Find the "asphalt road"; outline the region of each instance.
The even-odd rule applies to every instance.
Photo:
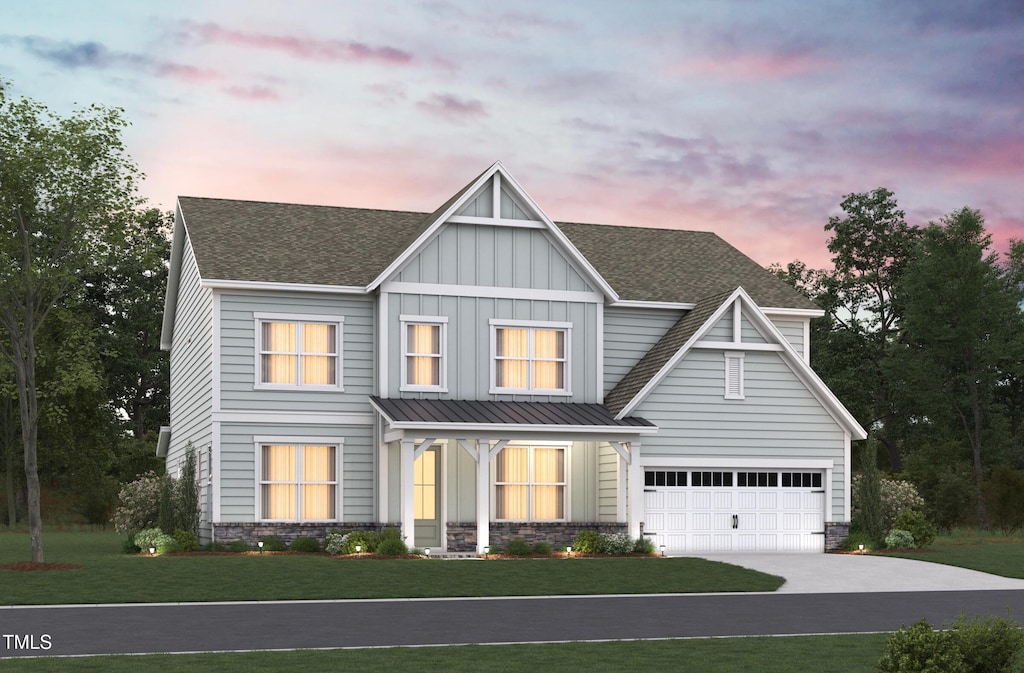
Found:
[[[40,607],[0,608],[0,658],[29,656],[364,647],[410,645],[648,639],[723,636],[877,632],[894,630],[924,618],[937,625],[962,615],[1024,615],[1024,590],[817,594],[731,594],[309,602]]]

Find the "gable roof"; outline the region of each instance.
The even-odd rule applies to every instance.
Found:
[[[612,300],[692,304],[743,285],[760,306],[817,311],[819,307],[712,232],[552,222],[497,161],[431,213],[291,204],[179,196],[178,207],[204,281],[299,284],[371,290],[420,247],[495,173],[537,212],[554,240]]]

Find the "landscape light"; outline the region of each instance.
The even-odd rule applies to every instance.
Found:
[[[572,551],[572,547],[571,546],[567,546],[566,548],[566,552],[567,556],[571,556]]]
[[[355,546],[355,550],[357,554],[361,553],[361,546],[362,545],[358,544],[356,545]]]
[[[666,554],[666,548],[664,544],[661,544],[659,547],[660,555],[664,557]]]
[[[864,550],[864,544],[859,544],[858,549],[859,547],[859,551],[863,552]]]
[[[424,551],[426,556],[429,557],[431,553],[431,550],[428,546]]]
[[[150,546],[149,548],[149,552],[151,555],[151,556],[155,555],[156,549],[154,546]]]
[[[483,553],[485,557],[489,555],[490,551],[490,546],[484,546],[483,549]]]
[[[260,553],[262,554],[264,543],[261,539],[257,544],[259,548]]]

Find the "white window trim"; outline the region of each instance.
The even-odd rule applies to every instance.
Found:
[[[572,396],[571,375],[571,340],[573,323],[568,322],[501,319],[490,319],[490,363],[489,394],[524,394],[535,395]],[[532,330],[537,329],[563,330],[565,334],[564,342],[565,354],[563,377],[566,386],[562,389],[514,388],[498,387],[496,383],[497,377],[497,340],[496,336],[498,328],[523,328],[531,330],[530,342],[531,346],[531,352],[528,359],[529,363],[533,364],[532,349]],[[528,370],[532,379],[532,366]]]
[[[571,458],[572,442],[556,441],[549,442],[538,441],[534,442],[509,442],[505,448],[529,448],[529,458],[528,467],[531,478],[528,505],[529,515],[528,519],[500,519],[496,517],[497,501],[496,464],[498,456],[491,460],[490,471],[490,520],[497,522],[557,523],[572,521],[571,504],[571,468],[572,462]],[[534,448],[554,448],[563,449],[565,483],[563,490],[563,510],[564,518],[558,519],[533,519],[532,475],[533,463],[533,452]]]
[[[255,476],[255,501],[254,520],[258,522],[290,523],[301,522],[339,522],[343,520],[343,485],[344,475],[342,470],[344,438],[334,437],[254,436]],[[299,447],[304,445],[333,446],[335,450],[335,473],[336,477],[335,492],[335,509],[336,517],[332,519],[306,519],[300,518],[296,520],[282,519],[262,519],[262,449],[263,445],[292,445]]]
[[[400,371],[400,392],[448,392],[447,381],[447,333],[448,317],[439,316],[400,315]],[[416,385],[408,383],[408,372],[407,359],[410,355],[408,351],[408,329],[409,325],[427,325],[438,326],[440,330],[440,350],[439,385]]]
[[[741,400],[745,399],[745,364],[744,353],[724,353],[725,367],[725,386],[724,399],[735,400]]]
[[[314,314],[274,313],[254,312],[255,347],[254,360],[254,389],[261,390],[318,391],[344,391],[343,374],[344,370],[343,361],[343,335],[344,317]],[[266,383],[261,380],[262,370],[262,322],[316,323],[336,326],[337,351],[336,374],[336,384],[331,385],[317,384],[288,384]],[[296,379],[301,380],[301,372]]]

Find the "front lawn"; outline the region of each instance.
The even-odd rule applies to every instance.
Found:
[[[333,651],[258,652],[231,654],[112,656],[66,659],[4,660],[4,670],[25,673],[61,673],[72,668],[78,673],[136,673],[140,671],[172,671],[184,673],[246,673],[255,669],[263,673],[330,670],[370,672],[417,671],[547,671],[599,673],[616,673],[634,671],[691,671],[697,673],[720,673],[757,670],[761,673],[789,673],[803,671],[819,673],[853,673],[874,671],[885,646],[886,635],[861,635],[729,638],[690,640],[583,643],[398,648]]]
[[[231,555],[147,557],[121,554],[121,537],[114,533],[80,533],[46,532],[43,541],[46,562],[84,565],[78,570],[21,572],[0,569],[0,605],[103,603],[333,599],[665,593],[734,592],[774,591],[783,584],[783,578],[696,558],[611,558],[492,560],[371,560],[337,559],[320,555]],[[30,559],[28,534],[0,534],[0,565]]]
[[[887,552],[886,555],[944,564],[975,570],[1006,577],[1024,579],[1024,539],[1018,536],[1012,536],[991,532],[987,533],[969,529],[957,529],[951,534],[937,538],[929,549],[916,552]]]

